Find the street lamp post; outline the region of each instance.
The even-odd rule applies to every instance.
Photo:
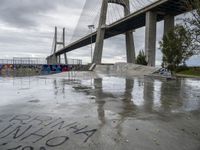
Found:
[[[92,41],[93,43],[92,35],[93,29],[96,27],[93,25],[88,25],[89,30],[90,28],[91,34],[91,65],[92,63],[93,52]]]

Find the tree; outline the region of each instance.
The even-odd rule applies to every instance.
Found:
[[[142,50],[140,50],[136,60],[136,64],[147,65],[146,57],[144,51]]]
[[[185,24],[185,26],[188,32],[190,33],[192,42],[194,44],[190,47],[194,50],[194,54],[200,54],[200,1],[198,0],[187,0],[186,3],[187,8],[190,10],[189,17],[188,17],[183,20]]]
[[[181,25],[176,25],[174,29],[165,34],[162,41],[160,41],[160,48],[163,55],[163,66],[168,68],[168,69],[172,71],[176,69],[180,64],[185,64],[185,61],[189,59],[190,57],[194,55],[194,50],[191,48],[192,42],[190,33]]]

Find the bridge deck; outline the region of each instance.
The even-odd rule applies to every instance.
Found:
[[[137,29],[142,27],[145,26],[145,16],[146,12],[151,11],[155,11],[158,13],[157,17],[157,21],[160,21],[164,19],[164,16],[168,14],[176,16],[186,12],[188,11],[185,6],[185,0],[159,0],[147,6],[146,7],[131,14],[107,26],[106,25],[105,39],[124,33],[127,31]],[[96,40],[96,36],[97,32],[96,31],[72,43],[67,46],[56,52],[56,55],[60,55],[71,51],[88,45],[91,44],[91,36],[93,44]],[[50,57],[53,55],[49,56]]]

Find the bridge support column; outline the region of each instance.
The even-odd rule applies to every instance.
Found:
[[[57,27],[55,27],[54,42],[53,40],[54,45],[52,46],[54,46],[53,50],[53,54],[46,59],[50,59],[46,61],[48,61],[48,64],[58,64],[59,63],[60,65],[61,61],[61,54],[58,55],[56,52],[57,48],[57,45],[63,45],[61,46],[65,47],[65,28],[63,28],[62,42],[61,40],[61,42],[56,39],[58,39],[57,36],[58,38],[57,31]]]
[[[54,55],[52,57],[52,64],[57,64],[57,57],[58,56]]]
[[[134,42],[133,33],[132,31],[128,31],[125,33],[126,39],[126,51],[127,59],[127,63],[135,63],[135,49]],[[124,9],[124,15],[126,16],[130,14],[130,5],[129,0],[124,0],[125,4]]]
[[[58,64],[61,64],[61,55],[58,55]]]
[[[134,44],[133,33],[131,31],[127,31],[129,32],[126,32],[126,51],[127,59],[127,63],[135,63],[135,48]]]
[[[170,15],[166,15],[164,18],[164,35],[168,32],[174,28],[174,16]]]
[[[106,20],[108,5],[108,3],[114,3],[122,5],[124,8],[124,15],[126,16],[130,14],[130,7],[129,0],[122,0],[124,1],[116,0],[103,0],[102,3],[101,12],[100,16],[99,25],[97,31],[96,43],[95,46],[93,59],[93,63],[100,64],[102,59],[103,44],[104,40],[106,24]],[[135,63],[135,49],[133,35],[132,31],[128,31],[125,33],[126,39],[126,46],[127,62],[130,63]]]
[[[64,54],[65,64],[68,64],[67,58],[67,54],[65,52]]]
[[[156,56],[156,30],[157,16],[156,12],[155,12],[150,11],[146,13],[146,23],[145,40],[145,51],[146,57],[148,64],[148,66],[155,66]]]
[[[48,59],[48,64],[51,64],[52,62],[52,58],[50,56]]]
[[[50,60],[48,56],[46,59],[48,65],[49,63],[50,65]]]
[[[53,59],[51,55],[50,60],[50,64],[54,63],[53,62]]]
[[[103,0],[102,2],[101,11],[99,23],[98,27],[97,32],[96,42],[94,51],[93,60],[92,62],[97,64],[101,64],[102,56],[103,47],[105,32],[106,24],[106,20],[108,5],[108,0]]]

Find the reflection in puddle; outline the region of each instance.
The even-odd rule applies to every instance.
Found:
[[[142,79],[138,78],[132,79],[127,79],[112,77],[104,77],[106,78],[94,79],[93,83],[94,89],[92,93],[92,86],[86,82],[80,83],[83,87],[87,86],[90,87],[91,92],[96,98],[97,103],[103,104],[105,108],[114,111],[118,113],[122,113],[124,109],[126,110],[133,110],[131,111],[139,110],[150,113],[157,112],[169,113],[172,112],[186,111],[197,110],[200,106],[200,85],[200,81],[196,79],[194,86],[192,86],[193,80],[188,80],[190,79],[184,80],[185,79],[174,81],[168,81],[170,82],[164,81],[156,80],[148,78]]]
[[[71,133],[69,137],[71,139],[77,143],[90,142],[90,136],[96,143],[108,143],[112,142],[112,145],[116,144],[118,147],[124,141],[133,147],[132,142],[127,142],[127,138],[131,139],[133,142],[140,137],[138,141],[136,141],[136,145],[142,140],[147,141],[152,140],[147,137],[153,137],[152,131],[159,128],[162,134],[166,132],[167,133],[163,135],[164,143],[167,136],[169,141],[174,138],[168,133],[168,129],[172,133],[176,128],[176,124],[170,127],[168,122],[164,123],[172,118],[178,122],[176,116],[181,116],[178,114],[184,114],[180,124],[185,123],[185,120],[187,112],[198,112],[200,108],[200,81],[198,80],[181,79],[176,81],[162,81],[149,78],[140,78],[128,79],[112,77],[105,77],[86,80],[77,79],[63,79],[59,78],[55,79],[49,78],[42,78],[32,77],[30,78],[18,78],[0,79],[1,88],[0,93],[1,97],[0,110],[0,114],[22,114],[26,115],[30,113],[37,114],[40,116],[54,116],[67,118],[60,123],[53,120],[52,123],[56,124],[50,128],[52,128],[56,125],[60,128],[64,126],[63,121],[69,123],[78,122],[82,126],[76,125],[71,128],[79,131],[87,127],[91,127],[87,129],[96,129],[90,134],[86,134],[80,137]],[[182,138],[183,130],[178,129],[175,134],[179,133]],[[61,135],[63,137],[63,131],[58,133],[56,129],[56,137]],[[4,126],[4,122],[1,116],[0,121],[0,125]],[[36,118],[36,122],[41,123],[41,119]],[[67,143],[63,147],[69,146],[71,144]],[[30,139],[26,144],[31,144]],[[50,140],[55,137],[48,137]],[[115,146],[109,149],[116,149]],[[32,120],[32,116],[27,117]],[[36,124],[36,128],[41,126]],[[184,126],[180,128],[186,130]],[[110,148],[101,148],[105,150]],[[72,143],[73,147],[76,143]]]
[[[33,103],[47,103],[58,104],[59,106],[74,105],[79,105],[84,104],[89,106],[95,104],[96,104],[98,116],[102,116],[99,119],[104,122],[105,111],[112,112],[119,115],[131,116],[135,116],[139,113],[169,113],[185,111],[192,111],[200,109],[200,80],[181,79],[176,81],[162,81],[149,78],[142,78],[126,79],[114,77],[108,77],[86,80],[80,80],[54,79],[50,79],[29,77],[27,78],[1,79],[1,86],[5,88],[0,91],[2,98],[1,106],[8,104],[13,103],[13,101],[21,102],[20,98]]]

